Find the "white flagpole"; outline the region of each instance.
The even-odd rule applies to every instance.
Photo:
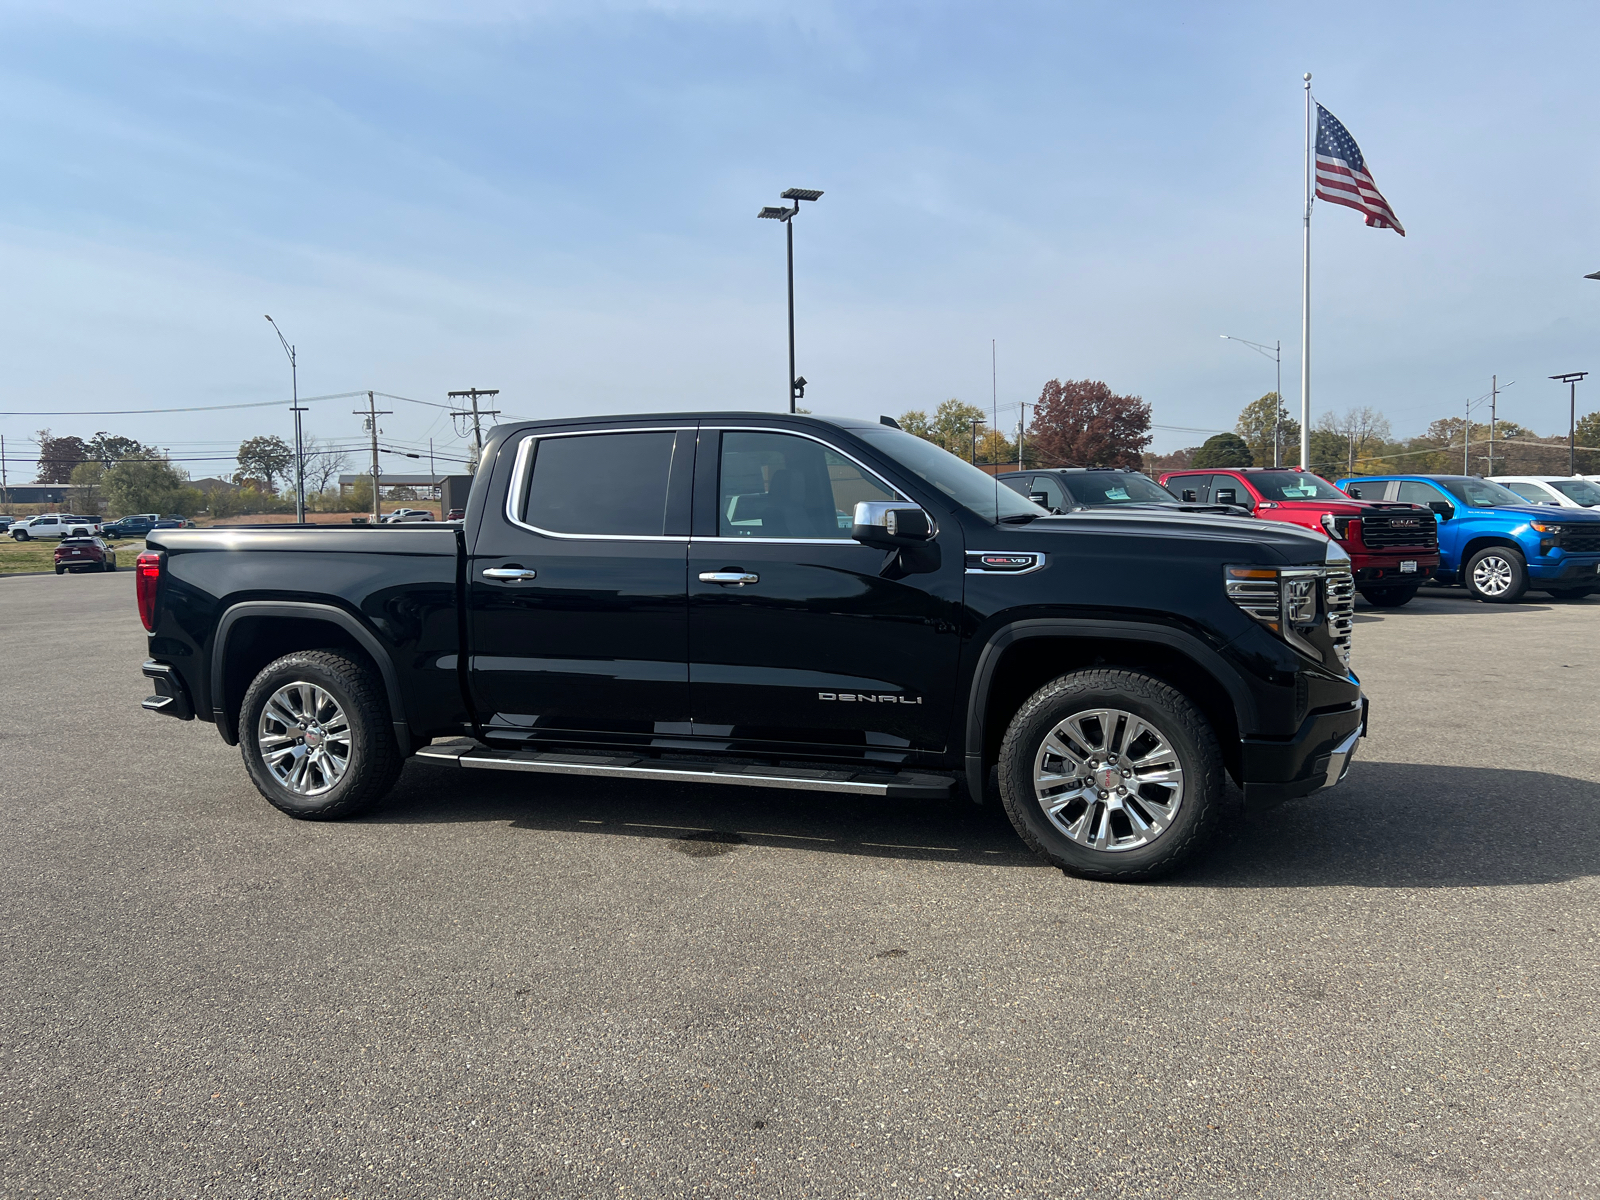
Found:
[[[1304,74],[1306,114],[1305,189],[1303,247],[1302,345],[1301,364],[1301,436],[1300,461],[1302,468],[1309,470],[1310,396],[1309,341],[1310,319],[1310,290],[1309,279],[1310,257],[1310,221],[1314,194],[1312,159],[1313,146],[1312,117],[1311,74]]]

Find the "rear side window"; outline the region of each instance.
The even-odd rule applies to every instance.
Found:
[[[592,434],[539,439],[534,449],[521,519],[540,530],[570,535],[657,536],[664,534],[670,472],[676,433],[665,431]]]
[[[849,539],[855,505],[863,501],[894,501],[897,495],[844,456],[816,441],[788,434],[730,431],[723,433],[719,483],[718,536],[737,537],[830,540]]]

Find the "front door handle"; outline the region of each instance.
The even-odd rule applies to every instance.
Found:
[[[701,582],[718,584],[728,586],[741,586],[759,582],[759,575],[739,570],[728,570],[726,571],[717,571],[701,572],[698,577]]]
[[[490,579],[508,581],[524,581],[536,578],[536,570],[517,567],[486,568],[482,573],[483,576]]]

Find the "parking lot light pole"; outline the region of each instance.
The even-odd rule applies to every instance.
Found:
[[[794,326],[793,235],[793,219],[800,209],[800,200],[814,202],[824,194],[820,190],[789,188],[781,194],[782,198],[790,200],[793,207],[764,206],[758,214],[758,218],[780,220],[785,224],[787,249],[788,336],[789,359],[788,380],[789,413],[796,412],[798,399],[803,397],[804,381],[796,373]]]
[[[296,483],[296,522],[302,525],[305,521],[305,506],[301,414],[304,410],[298,405],[297,388],[297,368],[295,347],[288,343],[270,315],[265,315],[277,334],[291,364],[292,390],[292,411],[294,415],[295,459]]]
[[[1569,383],[1569,475],[1575,475],[1575,392],[1576,382],[1586,377],[1589,372],[1572,372],[1550,376],[1553,381]]]
[[[1224,340],[1234,340],[1274,360],[1276,365],[1276,389],[1277,401],[1274,417],[1274,460],[1273,464],[1275,468],[1279,466],[1280,452],[1281,415],[1283,406],[1283,400],[1281,392],[1281,341],[1275,342],[1273,347],[1225,334],[1219,336]]]

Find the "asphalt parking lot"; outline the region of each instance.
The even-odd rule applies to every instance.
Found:
[[[1595,1196],[1600,1188],[1600,963],[1600,600],[1489,607],[1437,591],[1398,611],[1359,610],[1354,662],[1373,701],[1373,730],[1343,788],[1265,814],[1185,876],[1152,886],[1085,884],[1035,862],[994,809],[820,799],[787,793],[485,776],[412,761],[388,807],[343,825],[296,824],[265,805],[211,727],[145,715],[132,575],[0,578],[8,644],[0,756],[0,1193],[7,1197],[291,1197]]]

